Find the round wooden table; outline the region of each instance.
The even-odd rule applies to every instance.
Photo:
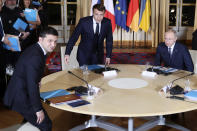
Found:
[[[82,71],[79,69],[72,70],[72,72],[87,81],[91,85],[95,86],[102,89],[103,93],[98,96],[94,99],[90,101],[92,103],[87,105],[75,108],[73,108],[65,104],[63,105],[52,105],[53,107],[64,110],[88,115],[92,115],[92,122],[95,122],[95,116],[123,117],[130,117],[128,125],[129,125],[128,130],[131,131],[133,130],[133,117],[139,117],[160,116],[158,120],[166,125],[165,122],[165,118],[163,118],[163,115],[173,114],[178,113],[190,111],[197,109],[197,103],[194,103],[178,100],[166,98],[162,96],[158,93],[161,88],[171,81],[179,77],[189,74],[189,72],[183,71],[177,71],[170,75],[166,76],[162,75],[157,75],[155,78],[142,76],[141,74],[145,67],[144,65],[124,64],[117,65],[112,65],[110,66],[120,70],[117,76],[110,78],[106,78],[100,74],[96,74],[90,71],[88,75],[83,75]],[[58,89],[66,89],[73,86],[77,86],[81,85],[86,86],[86,84],[82,81],[71,74],[70,74],[65,70],[46,76],[42,80],[41,92],[53,90]],[[148,83],[145,87],[133,89],[120,89],[112,87],[107,83],[112,80],[120,78],[134,78],[142,80]],[[193,89],[197,88],[197,75],[186,77],[190,79],[190,87]],[[184,88],[186,78],[175,81],[174,84],[182,85]],[[173,128],[184,130],[188,130],[185,128],[177,125]],[[146,126],[144,127],[140,127],[134,130],[142,130],[150,128]],[[120,128],[116,128],[119,130],[125,130]],[[174,126],[169,124],[169,126],[173,127]],[[121,84],[127,84],[126,82]],[[78,130],[80,128],[75,128]],[[132,83],[130,86],[132,87]]]

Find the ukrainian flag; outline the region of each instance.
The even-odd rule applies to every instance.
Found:
[[[141,0],[140,12],[139,27],[140,28],[144,31],[147,32],[150,26],[150,21],[151,11],[150,4],[150,0]]]

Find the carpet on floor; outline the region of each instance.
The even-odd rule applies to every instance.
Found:
[[[111,64],[138,64],[143,65],[147,63],[148,62],[149,62],[151,66],[154,62],[155,53],[153,52],[131,52],[125,53],[117,52],[113,52],[112,55],[111,60]],[[61,71],[61,59],[60,52],[53,52],[47,57],[46,64],[48,69],[50,73],[57,72],[57,71]]]

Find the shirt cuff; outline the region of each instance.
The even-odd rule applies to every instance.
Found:
[[[1,40],[3,43],[4,39],[4,35]]]

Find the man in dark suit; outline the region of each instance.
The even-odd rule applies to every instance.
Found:
[[[46,55],[47,52],[51,52],[55,49],[58,36],[58,31],[51,27],[47,27],[47,28],[40,32],[39,39],[38,43],[34,44],[25,50],[21,55],[16,65],[16,68],[12,77],[8,85],[4,98],[4,104],[14,110],[20,113],[24,118],[26,120],[43,131],[51,131],[52,125],[51,121],[42,106],[40,99],[40,95],[39,90],[41,79],[43,75],[44,71]]]
[[[194,66],[189,52],[186,46],[183,45],[175,41],[177,40],[176,31],[169,29],[165,34],[165,43],[160,43],[157,48],[155,59],[155,64],[156,66],[160,66],[163,63],[165,67],[170,67],[178,69],[185,70],[192,72],[193,72],[194,68]]]
[[[97,4],[93,6],[93,16],[90,16],[82,18],[80,20],[66,46],[65,59],[66,64],[70,63],[69,62],[69,56],[74,46],[80,35],[81,35],[81,40],[78,47],[77,55],[77,59],[79,63],[80,66],[86,65],[97,64],[103,64],[104,62],[104,40],[106,37],[106,58],[105,62],[106,64],[110,64],[110,60],[112,51],[113,44],[112,27],[110,19],[104,18],[105,8],[102,4]]]

